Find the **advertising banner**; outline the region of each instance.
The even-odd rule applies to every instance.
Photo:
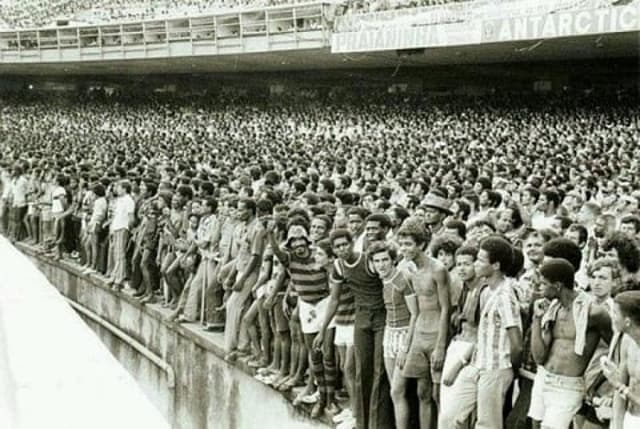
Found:
[[[335,32],[361,31],[393,26],[428,25],[434,25],[459,22],[466,22],[473,20],[508,18],[523,16],[541,15],[569,10],[581,10],[596,9],[610,6],[612,0],[477,0],[458,3],[411,8],[405,8],[371,12],[350,14],[336,18],[335,25]]]
[[[592,10],[568,11],[551,14],[531,16],[524,16],[513,18],[483,20],[481,42],[486,43],[541,39],[611,33],[636,31],[640,30],[640,11],[636,3],[625,6],[618,6]]]
[[[332,37],[332,53],[368,52],[373,51],[437,47],[474,44],[480,42],[480,24],[452,24],[409,27],[393,27],[364,31],[344,33],[334,33]]]
[[[468,6],[468,3],[455,3],[455,4],[414,8],[397,9],[377,12],[355,14],[343,16],[336,19],[335,30],[339,32],[369,30],[392,26],[427,25],[460,22],[465,21],[471,17],[472,8]]]

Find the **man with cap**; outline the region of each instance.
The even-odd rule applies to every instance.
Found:
[[[425,222],[430,228],[433,235],[437,235],[443,228],[443,223],[446,217],[451,214],[449,200],[441,195],[431,192],[426,195],[421,204],[426,207],[425,212]]]
[[[321,349],[313,347],[313,341],[322,327],[329,301],[329,274],[325,267],[317,263],[311,248],[312,241],[308,234],[304,219],[298,219],[294,218],[289,224],[284,250],[276,241],[273,233],[277,224],[272,220],[268,222],[267,231],[270,244],[275,254],[288,272],[293,287],[297,293],[299,300],[298,305],[300,322],[305,344],[309,351],[312,370],[312,375],[316,381],[320,395],[312,410],[312,417],[319,417],[326,409],[329,414],[337,414],[338,408],[334,401],[334,394],[336,375],[336,364],[328,348],[333,346],[332,342],[326,342]]]
[[[529,415],[534,421],[534,427],[561,429],[570,427],[574,417],[582,406],[585,394],[584,373],[601,339],[609,343],[612,335],[610,318],[606,309],[593,303],[592,298],[586,293],[574,290],[575,272],[573,265],[565,259],[557,258],[550,258],[545,261],[540,269],[541,277],[541,286],[544,297],[535,301],[532,325],[532,353],[538,367],[533,387]]]

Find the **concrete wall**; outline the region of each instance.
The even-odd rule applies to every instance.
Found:
[[[166,312],[157,307],[142,306],[127,295],[118,294],[105,287],[99,279],[85,277],[71,264],[46,260],[24,247],[24,252],[32,258],[50,281],[65,296],[92,311],[127,333],[168,362],[175,372],[176,378],[175,390],[168,388],[166,373],[98,323],[85,319],[111,351],[136,379],[153,403],[164,413],[175,428],[187,429],[196,428],[232,429],[247,428],[279,429],[286,428],[327,428],[324,424],[309,418],[291,406],[288,398],[257,381],[244,370],[226,363],[222,358],[222,333],[201,333],[197,326],[166,323]]]

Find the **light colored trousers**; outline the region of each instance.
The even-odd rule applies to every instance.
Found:
[[[625,414],[623,424],[623,429],[636,429],[640,428],[640,416],[633,415],[627,411]]]
[[[446,356],[442,371],[443,379],[451,372],[453,367],[461,361],[469,361],[475,344],[470,342],[454,339],[451,342],[446,352]],[[460,373],[459,373],[455,380],[450,386],[440,385],[440,407],[449,408],[451,406],[447,403],[452,401],[455,402],[458,400],[451,392],[458,380]],[[463,367],[460,372],[465,368]]]
[[[203,258],[191,283],[190,289],[186,299],[184,311],[183,313],[184,317],[191,321],[199,321],[204,322],[203,305],[205,304],[202,302],[204,293],[211,284],[215,282],[215,278],[216,262],[212,259]]]
[[[236,349],[240,340],[240,336],[245,333],[240,332],[241,322],[245,304],[258,278],[259,270],[255,270],[248,277],[243,286],[241,291],[233,291],[227,301],[226,306],[226,319],[224,335],[225,339],[225,351],[228,353]],[[237,276],[241,275],[238,271]]]
[[[491,370],[479,369],[471,365],[467,365],[460,372],[456,381],[449,390],[448,395],[456,399],[455,401],[446,401],[442,404],[438,428],[462,428],[471,413],[476,409],[477,415],[476,429],[503,429],[503,409],[506,393],[514,377],[513,369]]]
[[[129,231],[125,228],[113,232],[111,236],[113,255],[112,276],[116,284],[122,284],[127,276],[127,266],[126,255],[129,236]]]

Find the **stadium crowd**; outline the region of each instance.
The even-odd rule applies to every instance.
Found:
[[[146,0],[141,1],[109,0],[21,0],[10,2],[0,2],[0,25],[11,29],[30,28],[55,24],[55,20],[67,20],[92,24],[138,20],[148,20],[190,16],[208,13],[218,13],[247,8],[297,4],[310,2],[303,0]],[[329,2],[336,6],[336,13],[349,15],[392,10],[444,5],[453,3],[470,2],[475,0],[333,0]],[[501,0],[495,3],[513,2],[519,0]],[[581,2],[577,0],[571,6],[579,6]],[[603,4],[611,4],[610,0],[603,0]]]
[[[309,93],[288,97],[214,96],[195,98],[94,93],[92,97],[2,96],[0,125],[2,196],[0,212],[2,230],[12,241],[35,247],[45,257],[75,261],[86,275],[102,279],[117,293],[130,293],[144,304],[166,306],[176,323],[201,323],[204,330],[224,330],[226,360],[247,359],[257,379],[283,392],[304,385],[294,404],[308,403],[315,418],[327,412],[341,428],[410,428],[466,428],[526,427],[517,411],[524,409],[537,428],[637,428],[640,423],[640,245],[640,184],[639,177],[640,105],[637,93],[578,93],[438,99],[402,94]]]
[[[0,23],[4,23],[7,28],[30,28],[54,24],[56,20],[67,20],[92,24],[138,20],[146,20],[190,16],[208,13],[219,13],[241,8],[254,7],[274,6],[284,4],[294,4],[304,2],[299,0],[158,0],[136,1],[110,0],[95,1],[85,0],[22,0],[7,4],[0,4]]]

